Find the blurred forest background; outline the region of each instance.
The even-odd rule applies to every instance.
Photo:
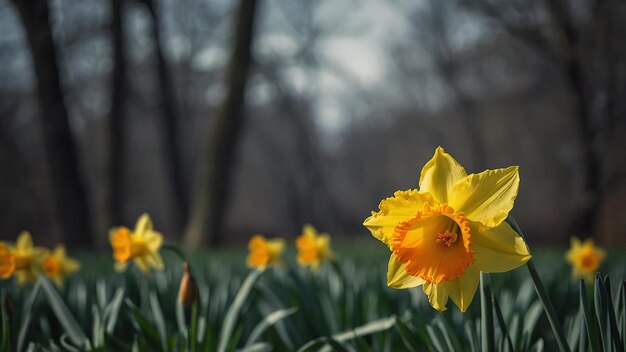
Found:
[[[614,0],[411,0],[395,1],[373,0],[0,0],[0,240],[13,240],[21,229],[29,229],[39,243],[51,245],[61,240],[71,247],[96,248],[107,245],[109,226],[124,224],[130,226],[141,212],[149,212],[167,239],[194,247],[241,243],[255,233],[293,238],[307,222],[334,235],[371,238],[361,223],[382,199],[398,189],[416,188],[421,168],[440,144],[471,172],[520,164],[521,188],[513,214],[534,243],[566,245],[569,236],[594,237],[602,244],[626,244],[626,2]]]

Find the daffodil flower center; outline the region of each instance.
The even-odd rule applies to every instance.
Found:
[[[456,232],[451,232],[447,230],[444,232],[440,232],[437,236],[437,243],[439,243],[449,247],[454,243],[456,242],[458,236]]]
[[[0,277],[5,279],[10,277],[13,273],[15,269],[15,256],[7,250],[4,246],[0,244]]]
[[[43,263],[44,272],[49,276],[53,276],[60,275],[61,273],[61,264],[59,260],[53,256],[49,255],[45,259]]]
[[[15,257],[15,270],[22,270],[30,268],[31,263],[31,259],[30,256],[26,255],[22,255],[16,254]]]
[[[120,227],[114,234],[112,240],[112,245],[114,252],[114,257],[119,263],[124,263],[134,258],[142,256],[148,252],[147,244],[141,239],[132,237],[128,228]]]
[[[599,262],[597,256],[592,253],[584,253],[580,260],[582,267],[589,270],[596,270],[599,265],[598,262]]]
[[[457,212],[447,204],[432,207],[426,202],[414,217],[397,225],[395,229],[395,234],[390,244],[391,248],[397,256],[405,265],[406,271],[413,276],[417,276],[431,283],[440,283],[452,280],[461,276],[473,261],[473,255],[469,223],[461,213]]]

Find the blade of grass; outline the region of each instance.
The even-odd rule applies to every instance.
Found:
[[[139,336],[143,336],[147,338],[149,343],[160,351],[162,351],[161,337],[160,337],[156,327],[141,313],[140,309],[127,298],[125,301],[126,305],[130,308],[132,317],[137,324],[136,328]]]
[[[610,351],[611,340],[610,333],[608,326],[608,316],[606,300],[606,294],[600,273],[597,273],[595,277],[594,303],[595,305],[595,315],[598,323],[600,339],[602,343],[603,349],[605,351]]]
[[[104,342],[104,331],[103,324],[100,313],[100,309],[98,305],[94,303],[92,306],[92,339],[93,347],[96,348],[103,346]]]
[[[445,341],[448,346],[449,350],[459,351],[463,350],[462,349],[461,345],[456,335],[456,334],[448,333],[454,331],[454,330],[445,319],[445,317],[443,314],[439,314],[436,319],[436,323],[441,331]]]
[[[256,343],[238,350],[238,352],[269,352],[273,350],[273,346],[267,343]]]
[[[582,310],[585,324],[587,330],[587,334],[592,352],[601,351],[601,346],[598,335],[597,336],[596,320],[591,314],[590,308],[587,301],[587,293],[584,281],[582,279],[579,284],[580,308],[578,309]]]
[[[10,351],[11,342],[10,341],[11,337],[9,317],[7,313],[6,303],[7,305],[6,296],[3,292],[0,298],[1,317],[2,321],[2,343],[0,346],[0,350],[5,351]]]
[[[622,280],[622,284],[620,286],[620,292],[617,298],[620,303],[616,305],[618,306],[618,311],[620,315],[620,324],[622,331],[622,346],[626,352],[626,280]]]
[[[32,319],[33,309],[35,302],[40,291],[41,285],[40,281],[37,281],[32,290],[25,301],[21,322],[20,328],[18,333],[17,346],[17,352],[21,352],[23,349],[27,333],[28,333],[30,323]]]
[[[605,287],[606,291],[608,310],[608,316],[611,334],[615,347],[618,352],[624,352],[624,348],[622,343],[620,340],[620,335],[619,331],[615,311],[615,307],[611,295],[611,287],[610,280],[609,276],[606,276],[604,282]],[[622,335],[622,340],[624,337]]]
[[[198,334],[198,302],[197,300],[192,303],[191,308],[191,319],[189,333],[189,344],[191,352],[197,352]]]
[[[370,322],[354,329],[333,335],[331,338],[339,342],[344,342],[354,338],[388,330],[396,324],[397,318],[394,316],[389,317]],[[300,352],[307,351],[311,348],[309,347],[318,345],[322,342],[325,342],[326,337],[322,337],[310,341],[297,350]]]
[[[562,328],[548,294],[538,273],[533,260],[532,257],[526,264],[527,268],[532,279],[537,293],[543,305],[558,346],[561,352],[570,352],[570,350]],[[525,239],[525,237],[521,229],[512,216],[509,215],[505,220],[521,237]]]
[[[149,291],[149,297],[150,305],[154,322],[160,337],[161,341],[162,349],[167,351],[167,336],[165,319],[157,296],[155,291]]]
[[[262,271],[258,270],[253,270],[245,279],[234,300],[227,312],[224,321],[221,333],[220,334],[217,352],[225,352],[226,349],[237,320],[240,311],[246,299],[253,287],[258,277],[261,275]]]
[[[481,338],[483,351],[490,352],[495,352],[495,335],[493,317],[493,310],[491,302],[491,295],[492,297],[491,288],[490,277],[488,273],[480,272],[480,289],[481,311]]]
[[[55,314],[59,322],[73,343],[78,346],[85,349],[91,349],[89,340],[84,332],[78,323],[72,315],[53,285],[45,276],[40,276],[39,281],[50,306]]]
[[[107,335],[113,335],[114,331],[118,318],[120,309],[122,304],[125,292],[125,288],[123,287],[118,288],[111,301],[105,310],[106,331]]]
[[[426,330],[433,344],[435,350],[438,351],[446,351],[442,342],[443,339],[439,331],[435,329],[432,325],[426,325]]]
[[[403,341],[405,346],[409,352],[419,351],[419,343],[413,333],[404,323],[397,319],[395,327]]]
[[[514,350],[513,344],[511,340],[509,332],[502,313],[496,296],[492,295],[493,302],[493,306],[495,310],[497,320],[500,327],[500,329],[503,335],[503,338],[506,342],[510,351],[513,352]]]
[[[59,341],[62,347],[68,352],[80,352],[82,351],[78,348],[72,345],[71,341],[67,341],[72,339],[71,338],[67,333],[61,336],[60,341]]]
[[[271,313],[265,317],[262,321],[257,324],[250,334],[246,342],[245,347],[248,347],[255,343],[269,327],[270,327],[281,320],[293,314],[297,311],[297,307],[290,307],[292,308],[278,310]]]

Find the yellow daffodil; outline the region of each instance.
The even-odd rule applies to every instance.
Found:
[[[318,269],[322,261],[327,260],[334,261],[334,255],[330,247],[330,236],[325,233],[318,234],[315,228],[311,225],[308,224],[303,227],[303,232],[296,240],[296,245],[298,252],[297,262],[301,265],[308,266],[314,271]]]
[[[0,278],[5,279],[10,278],[13,274],[15,270],[15,256],[11,252],[8,247],[8,246],[3,243],[0,243]]]
[[[363,222],[374,236],[386,244],[392,252],[388,267],[388,286],[395,288],[408,288],[422,285],[431,305],[437,310],[444,311],[449,297],[464,312],[471,302],[478,286],[480,272],[505,272],[516,268],[527,262],[531,257],[528,247],[522,238],[504,221],[512,207],[518,192],[519,181],[518,166],[492,170],[469,175],[457,161],[439,146],[431,160],[426,163],[421,172],[418,190],[396,191],[394,196],[381,201],[378,212],[374,212]]]
[[[249,254],[247,258],[247,263],[249,267],[254,268],[264,269],[269,265],[275,264],[276,265],[282,265],[281,256],[285,249],[285,240],[278,238],[269,240],[260,235],[255,235],[250,240],[248,246],[249,250]]]
[[[66,251],[64,245],[57,245],[53,252],[46,256],[43,262],[44,273],[59,287],[63,287],[63,281],[64,277],[73,273],[79,270],[80,264],[75,260],[66,256]]]
[[[152,222],[148,214],[143,213],[138,219],[134,231],[131,232],[129,228],[122,226],[114,228],[110,230],[110,240],[113,251],[113,256],[116,260],[115,267],[116,271],[125,271],[128,261],[132,260],[142,272],[147,273],[151,267],[157,270],[162,270],[164,266],[163,261],[159,253],[163,240],[162,234],[154,230]]]
[[[34,247],[30,233],[24,230],[18,237],[15,246],[4,247],[0,252],[4,252],[0,256],[0,268],[1,274],[3,278],[8,278],[15,275],[19,284],[32,283],[36,281],[40,274],[43,260],[47,253],[47,249],[40,247]]]
[[[592,239],[587,239],[582,243],[578,238],[574,237],[570,240],[571,244],[570,248],[566,253],[566,259],[572,267],[572,274],[575,279],[583,278],[589,282],[593,282],[594,275],[598,270],[602,262],[606,256],[605,251],[600,248],[596,247]]]

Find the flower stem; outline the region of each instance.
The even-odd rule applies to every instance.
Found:
[[[482,272],[480,274],[480,287],[481,309],[481,331],[482,351],[491,352],[495,351],[494,323],[493,318],[493,312],[491,296],[492,297],[490,277],[488,273]]]
[[[571,352],[565,336],[563,330],[547,292],[541,280],[534,263],[532,257],[526,264],[530,275],[532,279],[537,293],[543,305],[543,306],[559,348],[560,352]],[[523,239],[524,237],[523,232],[510,214],[506,221]]]

